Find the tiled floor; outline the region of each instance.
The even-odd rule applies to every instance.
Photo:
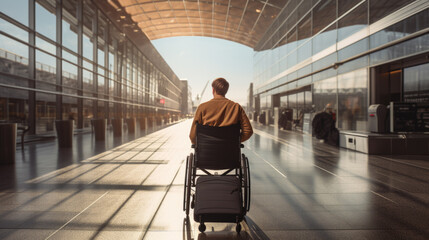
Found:
[[[27,144],[23,152],[18,148],[16,164],[11,166],[0,165],[0,239],[323,239],[429,239],[429,160],[423,156],[372,156],[337,148],[321,143],[307,135],[293,132],[277,131],[272,128],[255,124],[255,134],[245,145],[243,152],[249,157],[252,181],[252,198],[251,207],[240,235],[235,234],[235,224],[207,224],[206,234],[198,233],[198,224],[191,218],[187,220],[182,210],[185,157],[191,152],[188,136],[190,121],[184,121],[152,133],[114,139],[110,137],[105,142],[95,143],[90,133],[76,136],[74,149],[59,149],[54,141]]]

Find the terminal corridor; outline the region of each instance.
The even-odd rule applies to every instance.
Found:
[[[186,156],[192,151],[188,137],[191,120],[186,120],[142,136],[126,143],[101,148],[93,143],[92,134],[82,134],[78,144],[68,153],[58,152],[55,140],[28,144],[22,151],[18,148],[16,165],[1,167],[0,200],[0,239],[236,239],[427,239],[429,235],[428,227],[429,217],[429,162],[422,156],[371,156],[330,146],[311,137],[297,132],[276,130],[253,122],[254,134],[244,145],[243,153],[249,158],[251,175],[251,206],[240,235],[235,232],[235,224],[207,223],[207,231],[201,234],[190,212],[190,219],[186,219],[182,207]],[[30,153],[33,144],[37,150]]]

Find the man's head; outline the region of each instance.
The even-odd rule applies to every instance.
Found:
[[[213,92],[214,93],[216,93],[218,95],[225,96],[227,92],[229,87],[229,83],[223,78],[218,78],[214,80],[212,84]]]

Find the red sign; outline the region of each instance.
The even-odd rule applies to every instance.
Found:
[[[159,101],[161,104],[165,104],[165,99],[161,98],[163,99],[159,99],[161,100]]]

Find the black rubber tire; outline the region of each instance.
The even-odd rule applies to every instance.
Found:
[[[241,225],[239,222],[236,226],[236,232],[239,233],[241,232]]]
[[[185,188],[186,193],[185,191],[186,197],[185,195],[186,200],[185,205],[186,216],[189,216],[190,206],[191,198],[190,200],[191,192],[191,187],[192,175],[192,171],[193,157],[194,157],[193,153],[191,153],[187,162],[187,167],[186,171],[187,171],[186,177]]]
[[[243,201],[243,206],[247,213],[250,209],[250,171],[248,159],[244,154],[242,154],[242,158],[241,165],[243,177],[242,182],[243,180],[243,194],[244,194],[243,198],[244,202]]]
[[[201,223],[198,228],[201,233],[205,233],[204,232],[206,229],[206,225],[203,223]]]
[[[185,172],[184,184],[183,203],[183,211],[186,211],[186,207],[187,197],[186,192],[187,194],[187,177],[189,173],[188,166],[189,157],[188,155],[186,159]]]

